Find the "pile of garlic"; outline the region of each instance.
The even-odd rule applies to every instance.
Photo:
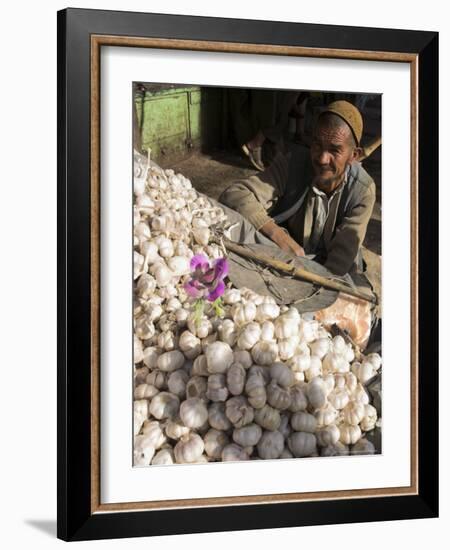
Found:
[[[372,353],[357,363],[351,347],[339,336],[333,337],[310,315],[302,317],[295,308],[277,305],[272,296],[261,296],[249,289],[227,288],[223,296],[224,316],[219,318],[207,309],[200,322],[194,319],[192,304],[183,287],[190,271],[189,260],[195,254],[205,254],[210,260],[224,255],[219,246],[210,242],[212,226],[227,219],[223,210],[195,191],[189,180],[171,170],[163,170],[153,163],[146,167],[135,161],[134,192],[134,276],[135,282],[134,321],[134,465],[186,463],[361,454],[374,453],[374,446],[363,435],[381,422],[364,386],[375,376],[381,365],[381,356]]]

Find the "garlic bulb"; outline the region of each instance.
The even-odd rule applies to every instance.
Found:
[[[224,403],[217,402],[210,404],[208,412],[208,421],[211,427],[217,430],[222,431],[226,431],[230,429],[232,425],[225,412],[225,407]]]
[[[215,429],[210,429],[205,435],[204,439],[205,451],[208,456],[215,459],[220,459],[223,451],[224,447],[229,444],[229,439],[226,433]]]
[[[356,426],[360,423],[363,418],[365,414],[365,408],[362,404],[357,401],[352,401],[345,406],[342,412],[343,416],[343,420],[348,424]]]
[[[155,269],[153,273],[154,277],[159,287],[164,287],[168,285],[171,281],[174,276],[174,274],[166,265],[162,264],[158,264]]]
[[[311,354],[316,356],[322,360],[327,354],[331,348],[331,340],[328,338],[318,338],[318,339],[310,343],[309,346],[311,350]]]
[[[134,426],[134,434],[137,435],[140,430],[143,423],[148,418],[149,410],[149,402],[145,399],[140,400],[135,400],[133,404],[134,406],[133,414]]]
[[[280,425],[278,429],[279,432],[283,434],[286,440],[292,432],[290,421],[292,414],[287,410],[280,412],[280,416],[281,420]]]
[[[349,402],[350,399],[348,391],[345,389],[336,389],[332,391],[328,396],[328,400],[335,409],[339,410],[344,409]]]
[[[181,369],[177,369],[179,370],[174,371],[169,375],[167,383],[169,391],[175,395],[181,398],[186,395],[186,385],[189,379],[189,376],[187,372]]]
[[[230,346],[223,342],[217,341],[209,345],[205,353],[206,357],[208,372],[211,373],[225,373],[233,362],[233,352]]]
[[[345,386],[347,389],[349,393],[351,393],[355,392],[358,384],[358,381],[355,375],[351,372],[344,374],[345,384]]]
[[[133,349],[134,363],[140,363],[143,359],[143,349],[142,342],[134,335],[133,345]]]
[[[282,361],[286,361],[294,356],[298,343],[298,337],[294,336],[296,337],[292,337],[284,339],[278,339],[278,349],[279,357]]]
[[[233,438],[234,442],[243,447],[254,446],[257,444],[261,437],[262,433],[262,429],[257,423],[251,423],[239,428],[236,428],[233,432]]]
[[[361,403],[365,405],[369,404],[369,396],[367,392],[361,383],[357,383],[356,387],[351,395],[352,399]]]
[[[146,347],[143,352],[143,361],[145,365],[149,368],[153,369],[157,367],[157,361],[159,357],[161,354],[161,350],[157,350],[159,349],[155,347]]]
[[[322,375],[322,363],[318,357],[314,355],[312,355],[309,359],[309,366],[307,370],[306,370],[304,374],[307,381],[309,381],[313,379]]]
[[[206,397],[212,401],[217,402],[225,402],[229,394],[226,380],[226,376],[222,374],[211,374],[208,378]]]
[[[340,441],[326,446],[321,449],[320,455],[324,457],[339,456],[345,456],[349,455],[349,450],[348,446],[344,444]]]
[[[313,320],[308,321],[302,319],[300,323],[299,330],[299,334],[300,340],[307,343],[311,343],[318,338],[318,331],[319,325],[317,321]]]
[[[195,359],[201,352],[201,343],[200,339],[193,335],[190,331],[186,330],[180,336],[178,344],[181,351],[182,351],[186,358],[191,359]]]
[[[289,436],[288,441],[288,445],[290,450],[295,457],[304,457],[309,456],[316,451],[316,438],[314,434],[305,432],[294,432]]]
[[[144,256],[143,256],[136,251],[134,251],[133,258],[133,273],[134,279],[136,279],[141,275],[143,271],[144,261]]]
[[[320,408],[324,407],[327,401],[327,393],[325,385],[322,378],[318,377],[311,380],[306,387],[306,389],[308,400],[314,408]]]
[[[159,391],[155,386],[144,383],[142,383],[135,388],[134,393],[134,398],[135,400],[146,399],[152,399]]]
[[[230,346],[234,346],[236,342],[237,338],[237,331],[234,322],[230,319],[225,319],[221,324],[218,329],[220,340],[226,343]]]
[[[167,389],[167,374],[156,369],[149,373],[145,381],[147,384],[155,386],[158,390],[163,390]]]
[[[283,314],[275,320],[274,324],[275,328],[275,336],[279,339],[286,339],[294,336],[298,336],[298,330],[299,326],[297,321],[286,314]]]
[[[209,345],[217,341],[217,333],[213,332],[201,340],[202,349],[202,353],[206,353],[206,351]]]
[[[267,342],[261,341],[254,346],[251,351],[252,357],[256,364],[261,365],[272,365],[275,361],[277,357],[278,353],[278,348],[275,342]]]
[[[256,316],[256,305],[252,302],[248,302],[244,304],[240,302],[232,307],[232,316],[234,323],[238,326],[245,324],[254,320]]]
[[[288,409],[292,412],[305,411],[308,405],[308,402],[305,389],[305,386],[298,383],[291,387],[290,395],[291,393],[291,403]]]
[[[237,344],[239,349],[245,350],[249,350],[260,340],[261,334],[261,330],[259,324],[255,322],[249,322],[240,330],[239,335],[237,339]]]
[[[146,383],[146,379],[149,373],[149,371],[148,367],[144,366],[145,367],[136,368],[135,370],[134,377],[135,387],[137,387],[142,384]]]
[[[339,441],[340,437],[340,432],[338,427],[333,424],[324,427],[316,431],[315,436],[316,434],[318,445],[324,447],[331,445],[335,445]]]
[[[322,363],[324,372],[329,373],[342,373],[349,372],[350,368],[350,365],[344,356],[339,354],[335,352],[328,352],[324,358]]]
[[[141,432],[150,440],[155,449],[159,449],[167,442],[167,438],[164,434],[163,430],[159,421],[151,420],[145,420],[142,426]]]
[[[354,362],[351,369],[357,378],[360,383],[364,385],[370,382],[376,375],[378,371],[374,367],[373,363],[369,361],[362,361],[364,363]]]
[[[157,340],[158,346],[166,351],[172,351],[178,344],[178,337],[176,337],[172,331],[165,331],[160,333]]]
[[[230,367],[227,372],[227,384],[229,392],[234,396],[242,394],[245,385],[246,379],[246,372],[244,368],[241,364],[237,363],[233,363]]]
[[[273,322],[269,321],[264,321],[260,326],[261,330],[261,334],[260,337],[261,341],[271,342],[274,340],[275,328]]]
[[[167,447],[169,448],[164,448],[158,451],[154,456],[151,462],[152,465],[167,465],[174,464],[175,460],[173,451],[171,447]]]
[[[168,268],[173,272],[175,276],[181,276],[186,275],[190,272],[189,261],[187,257],[183,256],[171,256],[167,261]]]
[[[263,379],[265,386],[271,380],[270,371],[270,367],[258,365],[252,365],[248,371],[248,376],[258,375],[259,376]]]
[[[206,397],[207,387],[207,380],[204,376],[193,375],[189,380],[186,385],[186,398],[193,398],[195,397],[200,398]]]
[[[267,387],[267,398],[268,402],[271,406],[280,410],[288,409],[291,404],[291,397],[290,392],[288,388],[281,387],[275,380],[272,380]]]
[[[353,445],[351,449],[350,454],[355,455],[363,455],[374,454],[375,452],[375,448],[372,442],[364,438],[361,438]]]
[[[238,363],[244,367],[244,369],[248,369],[252,366],[253,362],[251,354],[247,351],[243,350],[235,350],[233,356],[234,354],[234,363]]]
[[[209,372],[207,368],[207,364],[206,355],[202,354],[195,358],[192,366],[192,370],[191,374],[194,376],[203,376],[207,377],[209,376]]]
[[[212,331],[212,325],[209,319],[205,317],[201,318],[200,320],[195,317],[195,315],[189,315],[187,322],[187,326],[191,333],[201,339],[207,337]]]
[[[210,230],[206,227],[198,227],[200,228],[193,229],[192,232],[193,236],[195,240],[198,244],[203,246],[207,245],[210,239],[210,234],[211,236]]]
[[[363,405],[364,409],[363,416],[360,422],[360,428],[364,431],[369,431],[375,428],[377,420],[377,412],[376,408],[369,404],[365,404],[367,405]]]
[[[178,350],[172,350],[174,351],[169,351],[160,355],[157,361],[157,366],[161,371],[168,372],[172,372],[179,369],[183,366],[185,359],[183,354]]]
[[[179,414],[181,419],[185,426],[194,429],[199,428],[207,421],[208,417],[208,411],[204,402],[202,399],[193,397],[188,399],[181,403]]]
[[[150,401],[149,411],[154,418],[159,419],[171,418],[175,417],[178,412],[180,405],[179,398],[169,392],[160,392]]]
[[[344,423],[339,426],[340,434],[340,440],[343,444],[348,445],[354,445],[361,437],[361,428],[357,425],[352,425]]]
[[[155,328],[151,318],[144,314],[137,318],[135,322],[135,333],[140,339],[145,340],[151,338],[155,333]]]
[[[281,423],[281,419],[280,412],[276,409],[272,407],[267,404],[265,404],[262,408],[256,409],[254,413],[254,419],[256,423],[266,430],[273,431],[278,430]]]
[[[328,402],[323,408],[317,409],[314,413],[317,423],[317,427],[319,428],[333,424],[338,416],[338,411]]]
[[[244,396],[238,396],[231,398],[226,401],[225,411],[226,415],[231,422],[235,427],[239,428],[251,423],[254,418],[254,412],[252,408],[247,400]]]
[[[294,383],[294,377],[292,372],[290,368],[282,363],[274,363],[270,368],[270,376],[276,383],[284,388],[290,388]]]
[[[291,415],[291,425],[294,431],[299,432],[306,432],[315,433],[317,425],[317,421],[314,415],[304,412],[299,411]]]
[[[165,431],[167,437],[177,440],[181,438],[184,435],[188,434],[191,430],[183,424],[181,420],[177,417],[178,418],[170,419],[166,422]]]
[[[244,461],[249,460],[249,456],[245,450],[240,446],[236,444],[229,444],[224,447],[222,452],[221,459],[223,461]]]
[[[250,404],[253,408],[258,409],[262,408],[266,403],[267,399],[267,395],[264,377],[257,373],[255,374],[251,374],[249,375],[245,385],[245,393],[247,394],[248,400]]]
[[[265,321],[269,321],[275,319],[279,316],[280,312],[279,306],[273,303],[263,303],[258,305],[256,311],[255,320],[261,323]]]
[[[199,461],[200,458],[204,450],[204,443],[202,437],[195,433],[190,433],[182,436],[174,448],[174,455],[177,463],[193,463]]]
[[[310,367],[311,361],[311,355],[304,353],[297,353],[289,360],[289,364],[293,372],[303,372],[307,371]]]
[[[145,466],[149,465],[155,453],[155,449],[151,442],[151,438],[144,435],[137,435],[134,440],[133,461],[134,466]]]
[[[170,313],[170,312],[174,312],[182,307],[182,305],[180,301],[176,298],[172,297],[167,300],[166,307],[166,311]]]
[[[223,295],[223,300],[225,304],[229,304],[231,305],[240,302],[241,298],[241,294],[239,290],[232,288],[228,288],[230,289],[226,289]]]
[[[284,436],[280,432],[276,431],[265,431],[262,435],[257,445],[258,453],[259,457],[263,459],[276,459],[280,457],[284,449]]]

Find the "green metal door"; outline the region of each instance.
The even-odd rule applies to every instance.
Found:
[[[216,88],[190,87],[176,87],[172,85],[141,85],[140,89],[135,95],[135,101],[138,125],[140,130],[142,151],[146,151],[150,147],[152,158],[164,166],[181,159],[194,150],[216,146],[221,139],[222,105],[222,91]]]

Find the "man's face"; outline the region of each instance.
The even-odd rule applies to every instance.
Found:
[[[352,136],[350,128],[346,125],[335,127],[320,122],[319,122],[315,129],[311,146],[311,157],[315,175],[314,184],[322,190],[329,193],[335,190],[342,182],[344,178],[346,167],[357,157],[357,153],[352,141]]]

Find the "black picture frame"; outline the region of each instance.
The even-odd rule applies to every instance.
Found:
[[[267,528],[436,517],[438,513],[438,72],[438,33],[430,32],[184,16],[77,9],[58,11],[58,412],[58,507],[57,536],[66,541]],[[93,511],[92,494],[95,473],[92,467],[92,442],[90,437],[92,426],[92,388],[91,361],[95,351],[91,336],[92,307],[91,192],[91,101],[91,39],[93,35],[153,38],[243,44],[264,44],[358,52],[394,52],[414,55],[417,59],[418,197],[417,224],[418,246],[417,260],[418,290],[417,310],[418,350],[418,492],[413,495],[367,498],[199,507],[98,513]]]

